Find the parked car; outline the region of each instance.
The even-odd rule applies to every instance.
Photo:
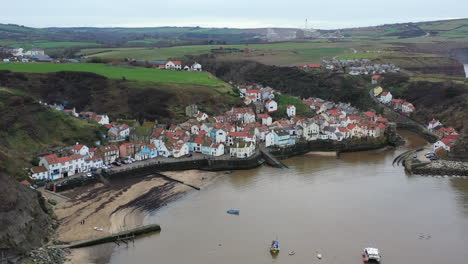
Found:
[[[192,153],[189,153],[184,156],[186,157],[192,157]]]
[[[91,170],[93,172],[97,171],[97,168],[96,167],[92,167]]]
[[[92,173],[88,172],[87,174],[86,172],[86,177],[90,178],[91,176],[92,178]]]

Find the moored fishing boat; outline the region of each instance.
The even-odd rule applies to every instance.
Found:
[[[380,263],[381,259],[381,257],[378,249],[376,248],[365,248],[362,254],[364,264],[365,263],[373,262]]]
[[[273,240],[270,247],[270,251],[272,254],[276,254],[279,253],[280,249],[279,242],[278,240]]]
[[[236,214],[236,215],[240,214],[240,210],[237,210],[231,209],[226,212],[229,214]]]

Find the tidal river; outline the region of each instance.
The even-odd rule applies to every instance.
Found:
[[[135,263],[142,264],[158,263],[171,264],[194,263],[198,264],[281,263],[361,263],[361,249],[368,246],[378,247],[381,251],[383,263],[435,263],[468,263],[468,179],[415,176],[406,174],[402,167],[392,167],[392,161],[395,156],[408,149],[426,145],[425,141],[409,132],[400,131],[409,143],[395,150],[385,150],[343,154],[338,157],[314,156],[310,155],[292,158],[285,161],[290,169],[277,169],[265,166],[253,170],[239,171],[221,178],[215,183],[199,192],[194,192],[147,217],[144,222],[162,224],[162,233],[136,240],[133,244],[115,249],[110,261],[113,264]],[[277,257],[273,259],[268,250],[271,240],[276,238],[280,241],[281,251]],[[240,216],[226,214],[227,209],[240,209]],[[322,261],[316,258],[317,251],[323,255]],[[294,250],[296,255],[289,256],[288,251]]]

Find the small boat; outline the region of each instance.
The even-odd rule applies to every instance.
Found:
[[[322,259],[322,254],[318,253],[317,256],[318,259]]]
[[[294,251],[290,251],[289,254],[291,256],[295,254],[295,252]]]
[[[94,230],[99,231],[103,231],[103,228],[99,227],[94,227]]]
[[[362,254],[364,264],[365,263],[373,262],[377,263],[380,263],[381,259],[381,257],[378,249],[376,248],[365,248]]]
[[[229,214],[234,214],[239,215],[240,214],[240,210],[235,210],[231,209],[226,212]]]
[[[276,254],[279,253],[280,249],[279,242],[278,240],[273,240],[270,247],[270,251],[272,254]]]

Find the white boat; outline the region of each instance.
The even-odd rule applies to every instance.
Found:
[[[367,263],[372,262],[380,263],[381,259],[381,257],[378,249],[376,248],[365,248],[363,254],[362,252],[363,262]]]
[[[318,253],[317,256],[318,259],[322,259],[322,254]]]

